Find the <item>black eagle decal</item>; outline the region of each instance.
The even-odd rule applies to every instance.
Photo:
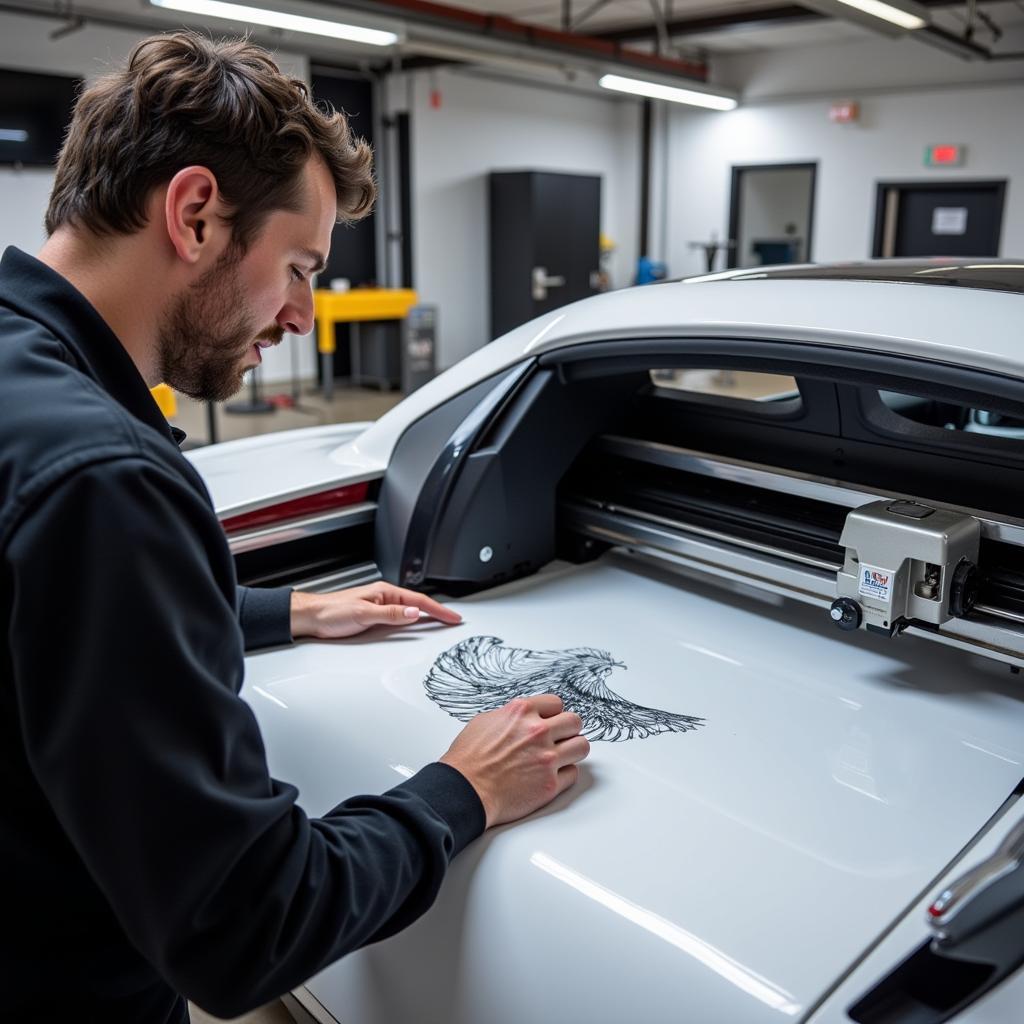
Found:
[[[614,668],[626,668],[606,651],[587,647],[545,651],[506,647],[498,637],[478,636],[467,639],[441,654],[430,669],[424,684],[430,698],[453,717],[465,722],[477,714],[500,707],[515,698],[547,693],[557,693],[567,710],[574,711],[582,717],[584,734],[591,740],[619,741],[644,738],[663,732],[688,732],[705,723],[703,719],[641,706],[623,699],[604,684]]]

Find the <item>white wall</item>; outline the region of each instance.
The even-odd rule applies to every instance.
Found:
[[[812,254],[815,261],[859,259],[870,256],[874,218],[875,184],[880,180],[1008,179],[1000,255],[1024,256],[1024,146],[1020,145],[1024,106],[1024,83],[971,84],[942,90],[834,91],[830,97],[860,99],[861,122],[841,126],[828,121],[829,95],[761,101],[727,113],[673,111],[667,134],[672,174],[667,216],[670,224],[669,270],[676,275],[697,273],[703,270],[701,255],[687,248],[686,240],[725,234],[728,225],[730,172],[732,164],[818,162]],[[939,170],[922,166],[925,146],[942,142],[965,143],[967,159],[963,168]],[[784,53],[775,59],[784,66]]]
[[[629,283],[637,257],[639,192],[639,105],[634,101],[617,101],[449,71],[413,73],[390,89],[392,113],[405,107],[411,94],[414,208],[414,281],[423,301],[439,306],[439,365],[446,368],[489,341],[489,300],[487,173],[493,170],[539,170],[597,174],[602,176],[601,229],[618,245],[611,264],[612,284],[618,287]],[[430,105],[431,88],[441,91],[440,109]]]

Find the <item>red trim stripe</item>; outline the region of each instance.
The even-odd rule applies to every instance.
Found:
[[[250,512],[222,519],[222,528],[229,534],[275,524],[300,517],[304,517],[360,503],[366,500],[368,492],[368,482],[363,482],[340,487],[272,505]]]

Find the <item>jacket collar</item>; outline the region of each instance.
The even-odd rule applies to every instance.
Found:
[[[0,260],[0,303],[43,325],[66,345],[81,370],[94,380],[131,414],[178,445],[185,436],[184,432],[170,426],[160,411],[144,381],[121,342],[89,301],[62,276],[42,262],[10,245]]]

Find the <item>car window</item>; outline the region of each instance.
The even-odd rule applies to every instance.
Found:
[[[650,371],[652,383],[659,387],[699,394],[762,402],[789,400],[799,396],[797,384],[793,377],[776,374],[746,371],[706,369],[654,369]]]
[[[1024,439],[1024,419],[1002,413],[941,400],[888,391],[879,391],[879,396],[885,406],[898,416],[916,423],[946,430],[1013,439]]]

